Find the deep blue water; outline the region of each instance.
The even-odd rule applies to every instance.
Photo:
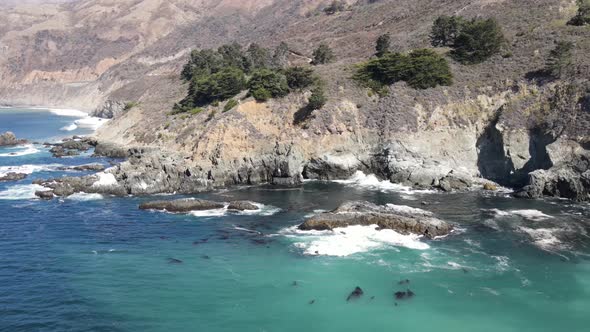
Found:
[[[46,202],[33,199],[32,179],[78,174],[56,170],[59,165],[77,165],[93,162],[108,164],[108,160],[92,158],[88,155],[56,160],[41,146],[33,146],[39,152],[17,156],[5,154],[26,149],[0,149],[0,172],[8,166],[20,166],[34,171],[27,179],[14,183],[0,183],[0,331],[473,331],[587,331],[590,320],[590,250],[588,206],[558,200],[518,201],[504,194],[493,195],[479,192],[448,194],[414,192],[390,186],[366,186],[363,181],[344,183],[308,182],[301,188],[285,190],[265,186],[239,188],[194,196],[222,201],[249,199],[265,205],[258,214],[177,215],[139,210],[137,205],[151,198],[117,198],[86,195]],[[459,231],[443,239],[427,241],[362,228],[318,234],[296,232],[293,228],[308,215],[333,208],[352,198],[408,206],[432,211],[437,217],[456,224]],[[38,111],[34,116],[4,115],[0,110],[0,131],[10,129],[22,137],[43,140],[64,134],[59,130],[73,120]],[[409,288],[417,294],[412,300],[395,300],[392,293]],[[360,300],[346,302],[347,295],[358,285],[365,291]],[[409,278],[409,285],[397,284]],[[171,263],[171,257],[183,263]]]

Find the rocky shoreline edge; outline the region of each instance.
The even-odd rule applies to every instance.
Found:
[[[102,142],[92,137],[75,137],[51,146],[54,156],[75,155],[80,152],[94,149],[93,156],[119,159],[120,162],[107,169],[85,165],[79,166],[79,170],[98,171],[100,173],[79,177],[65,177],[41,180],[33,182],[48,189],[37,195],[46,198],[50,195],[64,197],[80,192],[122,196],[133,195],[144,196],[158,194],[194,194],[237,185],[256,185],[269,184],[281,186],[300,186],[305,179],[320,180],[347,180],[357,172],[372,174],[383,181],[395,183],[396,174],[388,174],[387,158],[379,153],[366,155],[362,158],[356,155],[348,154],[305,160],[295,150],[277,146],[274,154],[261,156],[252,159],[247,166],[220,166],[215,169],[204,169],[190,158],[151,147],[129,148],[106,142]],[[532,171],[525,186],[513,188],[515,198],[540,198],[546,196],[564,197],[577,201],[589,201],[590,171],[577,173],[566,168]],[[412,175],[412,182],[405,181],[401,183],[417,189],[432,189],[445,192],[475,190],[497,191],[500,186],[491,180],[472,176],[466,173],[434,167],[426,168]]]

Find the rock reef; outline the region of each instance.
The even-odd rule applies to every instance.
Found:
[[[9,131],[4,133],[0,134],[0,147],[7,146],[14,146],[28,143],[28,141],[24,139],[17,139],[16,135],[12,132]]]
[[[357,201],[355,202],[346,202],[336,209],[332,211],[316,215],[307,220],[298,227],[301,230],[334,230],[332,229],[356,225],[361,225],[365,226],[376,225],[381,229],[390,229],[403,234],[414,234],[423,235],[428,238],[447,235],[452,231],[453,226],[439,219],[432,217],[429,212],[417,209],[392,205],[379,206],[368,202]]]

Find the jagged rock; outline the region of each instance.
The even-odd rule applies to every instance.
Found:
[[[101,164],[87,164],[85,165],[74,166],[66,167],[61,167],[58,169],[63,170],[84,171],[101,171],[105,170],[105,166]]]
[[[18,181],[24,179],[29,175],[22,173],[9,172],[11,173],[7,173],[4,175],[0,175],[0,182],[14,181]]]
[[[54,197],[54,192],[50,190],[45,190],[47,191],[37,191],[35,192],[35,196],[39,197],[40,199],[47,200],[52,200]]]
[[[104,143],[100,142],[95,144],[94,156],[99,156],[111,158],[116,158],[123,159],[128,157],[130,153],[128,148],[123,147],[115,144],[109,143]]]
[[[228,207],[229,210],[243,211],[250,210],[257,210],[260,208],[259,207],[248,201],[234,201],[230,203]]]
[[[299,176],[295,176],[293,177],[273,177],[271,182],[273,185],[284,186],[298,186],[302,184],[302,178]]]
[[[84,151],[88,151],[91,147],[87,142],[80,140],[72,139],[62,143],[61,145],[64,149],[73,150]]]
[[[515,193],[515,196],[521,198],[540,198],[544,196],[550,196],[567,198],[577,201],[586,201],[590,200],[590,170],[580,174],[568,169],[561,169],[559,170],[537,170],[529,174],[529,184],[519,191]]]
[[[162,201],[155,201],[143,203],[139,206],[140,209],[145,210],[164,210],[170,212],[184,213],[192,211],[205,210],[219,209],[224,207],[224,204],[216,202],[204,200],[196,199],[178,199],[180,200]]]
[[[87,193],[95,193],[119,196],[129,195],[126,189],[118,183],[113,175],[109,173],[97,173],[97,174],[81,177],[64,177],[45,180],[37,180],[33,181],[33,184],[37,184],[52,189],[56,196],[65,197],[69,196],[73,194],[82,192]],[[105,182],[101,181],[103,177],[109,178],[110,181]]]
[[[453,227],[449,224],[441,220],[432,217],[429,212],[417,209],[410,209],[397,207],[392,205],[380,206],[367,202],[348,202],[341,205],[340,207],[333,211],[316,215],[312,217],[298,227],[302,230],[331,230],[335,228],[345,227],[355,225],[376,225],[381,229],[391,229],[402,234],[410,234],[408,233],[423,235],[430,238],[449,234]]]
[[[71,150],[63,149],[65,148],[61,145],[56,145],[49,150],[52,154],[52,156],[56,158],[60,158],[68,156],[76,156],[80,154],[80,152],[76,150]]]
[[[125,109],[125,103],[120,101],[111,100],[107,100],[92,112],[90,116],[109,119],[112,119],[117,117],[123,113]]]
[[[347,301],[349,301],[352,299],[357,299],[361,297],[364,293],[362,289],[361,288],[357,286],[349,295],[347,298]]]
[[[2,134],[0,134],[0,147],[3,146],[12,146],[29,143],[27,142],[29,141],[22,139],[17,139],[15,134],[9,131]]]
[[[488,182],[483,185],[483,189],[487,191],[497,191],[498,189],[496,185]]]
[[[312,158],[308,164],[304,167],[304,174],[305,178],[312,179],[326,180],[345,179],[350,177],[363,166],[359,158],[352,154],[344,154],[342,155],[325,155],[319,158]]]
[[[455,190],[464,190],[470,187],[471,186],[471,182],[467,179],[451,174],[439,180],[439,188],[443,190],[444,191],[449,192]]]

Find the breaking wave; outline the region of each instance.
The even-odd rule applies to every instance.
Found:
[[[35,193],[37,191],[45,188],[39,185],[31,184],[29,185],[16,185],[8,187],[5,191],[0,191],[0,200],[24,200],[36,198]]]
[[[380,180],[373,174],[367,175],[361,171],[357,171],[352,177],[346,180],[334,180],[333,182],[339,183],[347,185],[370,189],[373,190],[402,192],[406,194],[427,193],[433,193],[436,191],[428,190],[416,190],[408,186],[400,184],[393,183],[388,180]]]
[[[33,144],[26,144],[28,145],[24,145],[15,147],[8,148],[5,150],[17,150],[13,152],[10,152],[0,153],[0,157],[15,157],[29,155],[38,153],[40,150],[36,148]]]

